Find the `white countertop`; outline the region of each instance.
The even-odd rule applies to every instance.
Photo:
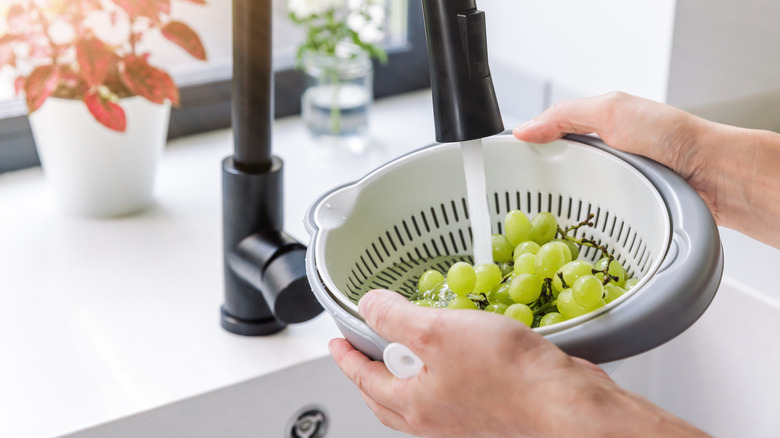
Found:
[[[232,133],[227,129],[170,142],[159,168],[155,204],[143,214],[110,220],[94,220],[69,217],[57,211],[39,168],[0,175],[0,436],[20,438],[56,436],[100,424],[257,377],[327,355],[327,341],[340,334],[326,313],[305,324],[293,325],[271,337],[241,337],[226,332],[219,326],[219,310],[223,301],[221,239],[221,160],[232,152]],[[276,121],[272,150],[285,161],[285,221],[288,232],[305,243],[309,240],[301,220],[308,206],[325,191],[355,179],[400,154],[433,142],[433,118],[430,93],[426,91],[378,101],[373,109],[369,148],[361,153],[313,142],[297,117]]]

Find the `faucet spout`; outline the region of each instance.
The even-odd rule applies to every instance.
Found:
[[[485,12],[477,9],[475,0],[422,0],[427,41],[437,142],[460,142],[482,138],[502,132],[504,128],[488,64]]]

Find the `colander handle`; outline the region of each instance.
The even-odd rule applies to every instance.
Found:
[[[383,360],[388,369],[392,374],[401,379],[407,379],[418,375],[424,365],[421,359],[407,347],[400,343],[393,342],[387,345],[383,351]]]

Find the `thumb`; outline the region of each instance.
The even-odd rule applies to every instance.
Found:
[[[434,322],[441,313],[440,309],[424,308],[413,304],[400,294],[387,290],[373,290],[365,294],[358,303],[359,312],[369,326],[381,336],[391,342],[399,342],[405,345],[425,360],[425,354],[422,339],[430,341],[436,331]]]

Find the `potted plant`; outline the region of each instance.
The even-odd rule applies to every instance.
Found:
[[[156,33],[200,60],[206,60],[205,50],[198,36],[188,25],[171,18],[171,0],[16,0],[7,5],[5,11],[5,34],[0,36],[0,68],[10,67],[16,70],[15,92],[25,95],[31,125],[44,172],[59,204],[67,211],[84,216],[113,216],[131,213],[144,208],[152,199],[156,165],[165,143],[171,105],[179,104],[178,89],[168,73],[150,64],[147,38]],[[205,0],[181,0],[203,5]]]
[[[371,59],[375,58],[384,64],[387,60],[386,53],[379,44],[384,39],[385,0],[288,0],[289,17],[293,22],[305,28],[306,36],[297,53],[297,66],[304,71],[305,79],[305,89],[302,96],[302,118],[312,134],[318,137],[362,137],[366,132],[368,124],[368,112],[373,99],[373,70]]]

